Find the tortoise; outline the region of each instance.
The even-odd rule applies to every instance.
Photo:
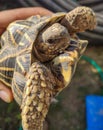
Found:
[[[43,123],[47,114],[52,98],[54,97],[68,85],[75,71],[76,66],[77,62],[85,49],[87,44],[87,40],[80,40],[76,35],[77,32],[81,32],[87,29],[93,29],[96,25],[96,20],[94,12],[90,8],[86,7],[78,7],[72,11],[68,13],[56,13],[52,15],[48,16],[44,16],[42,17],[38,15],[37,16],[33,16],[25,20],[19,20],[14,22],[9,25],[7,29],[2,35],[0,39],[1,50],[0,51],[0,81],[9,87],[11,87],[16,102],[20,105],[22,112],[21,111],[23,130],[43,130]]]

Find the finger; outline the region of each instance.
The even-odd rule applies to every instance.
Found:
[[[8,102],[8,103],[12,101],[13,100],[13,96],[11,90],[5,86],[5,85],[0,82],[0,98],[6,102]]]
[[[0,12],[0,27],[4,28],[11,22],[16,21],[14,20],[24,19],[31,16],[32,15],[38,15],[38,14],[42,16],[45,15],[52,14],[52,12],[48,10],[41,7],[35,7],[33,8],[22,8],[10,10],[8,10]]]

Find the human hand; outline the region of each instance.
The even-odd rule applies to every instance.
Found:
[[[38,15],[38,14],[42,16],[45,15],[52,14],[52,12],[46,9],[39,7],[36,7],[32,8],[24,8],[9,10],[4,11],[0,12],[0,35],[4,32],[6,28],[9,24],[10,23],[16,20],[24,19],[31,16],[32,15]],[[11,91],[11,89],[7,88],[4,84],[0,82],[0,98],[6,102],[8,102],[8,103],[12,101],[13,99],[13,95]]]

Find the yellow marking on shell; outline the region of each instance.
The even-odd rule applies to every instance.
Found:
[[[3,47],[0,51],[0,56],[3,52],[4,54],[4,52],[7,48],[7,45],[6,47]],[[5,41],[5,43],[6,43],[6,42]]]
[[[3,34],[1,37],[3,39],[4,43],[6,43],[6,39]]]
[[[5,71],[14,71],[14,68],[2,67],[0,67],[1,72],[2,70]]]
[[[8,25],[8,29],[10,26],[15,26],[13,25],[18,26],[18,25],[21,26],[22,28],[26,27],[24,28],[29,28],[29,26],[25,26],[27,25],[17,23],[17,21],[12,23],[11,23],[9,27]]]
[[[65,16],[65,13],[57,13],[59,14],[55,14],[51,15],[51,17],[44,21],[46,22],[49,23],[47,22],[53,23],[58,20],[62,18],[61,17]]]
[[[8,30],[8,31],[10,34],[11,40],[14,45],[18,45],[17,44],[11,32],[11,31]]]
[[[15,57],[19,55],[24,52],[26,52],[27,48],[25,48],[20,51],[14,54],[9,55],[1,59],[0,58],[0,62],[1,64],[4,60]]]
[[[23,34],[24,33],[19,30],[16,30],[16,32],[22,36]]]
[[[34,16],[32,16],[26,19],[29,21],[33,21],[32,20]],[[36,15],[36,16],[39,20],[41,16],[40,15]]]
[[[5,75],[1,73],[0,74],[1,76],[7,79],[13,80],[12,79],[12,78]]]
[[[10,84],[4,80],[0,78],[0,81],[6,85],[6,86],[11,87],[11,84]]]
[[[23,72],[25,72],[24,68],[20,61],[19,62],[19,58],[16,59],[16,60],[18,64],[22,71]]]
[[[16,83],[15,79],[14,77],[14,81],[13,81],[16,89],[18,90],[18,94],[19,92],[21,96],[22,94],[22,93],[17,84]]]
[[[14,95],[14,97],[19,105],[20,106],[21,105],[21,101],[19,100],[21,100],[16,94],[14,90],[14,89],[13,87],[12,91]],[[17,84],[13,82],[16,82],[14,81],[13,81],[12,84]]]
[[[0,62],[2,62],[7,59],[15,57],[17,55],[10,54],[12,55],[9,55],[1,59],[0,58]]]
[[[25,44],[26,43],[20,42],[19,41],[19,45],[24,46]]]
[[[33,43],[33,42],[27,34],[26,32],[25,36],[27,40],[31,43]]]
[[[26,59],[23,55],[22,57],[22,61],[25,62],[26,62]]]

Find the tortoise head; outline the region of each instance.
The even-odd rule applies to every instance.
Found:
[[[39,35],[37,39],[37,41],[35,47],[38,53],[37,56],[38,57],[41,62],[41,60],[43,61],[50,60],[56,56],[67,48],[69,44],[70,38],[70,36],[66,28],[60,24],[58,23],[56,23],[54,24],[49,27],[48,27],[40,34]]]
[[[97,23],[96,21],[96,17],[95,14],[92,9],[84,6],[80,6],[82,7],[78,7],[66,14],[62,21],[61,20],[62,25],[63,25],[68,28],[68,30],[70,34],[78,32],[82,32],[88,29],[89,30],[91,30],[95,28]]]

